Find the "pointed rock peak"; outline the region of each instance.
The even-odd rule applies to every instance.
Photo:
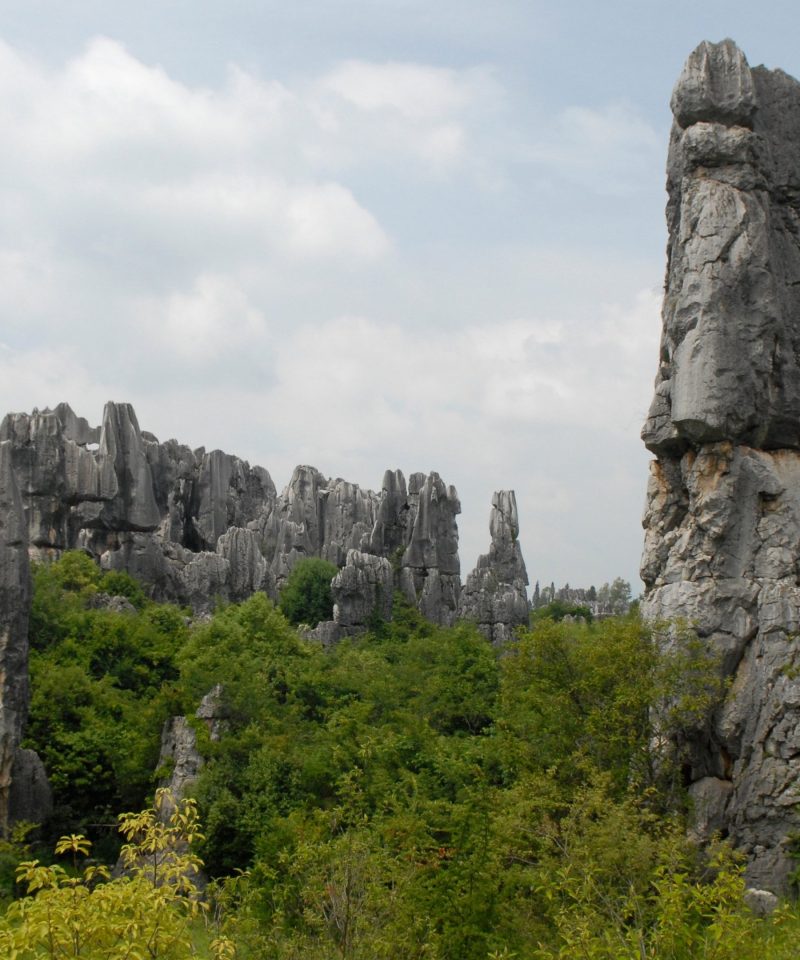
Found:
[[[108,501],[103,510],[103,523],[108,529],[155,530],[161,520],[154,493],[152,472],[146,458],[145,447],[136,415],[131,404],[109,402],[105,405],[98,454],[98,458],[103,465],[100,485],[102,497]]]
[[[493,493],[490,521],[490,533],[493,542],[515,541],[519,534],[519,523],[517,505],[514,490],[501,490]]]
[[[469,575],[459,601],[459,616],[477,623],[480,630],[491,641],[499,644],[511,639],[516,628],[527,624],[530,611],[526,588],[528,577],[518,538],[519,526],[516,499],[513,489],[494,492],[490,517],[491,544],[488,553],[479,557],[476,568]]]
[[[67,402],[61,402],[56,406],[54,413],[62,426],[65,438],[71,440],[80,445],[84,445],[88,443],[95,443],[99,442],[100,428],[94,427],[93,429],[85,418],[77,416]]]
[[[401,496],[405,498],[407,494],[407,490],[405,478],[402,470],[398,469],[394,470],[387,469],[384,474],[382,484],[382,494],[390,496]]]
[[[301,491],[310,488],[314,489],[318,486],[324,486],[327,482],[326,478],[316,467],[309,465],[296,465],[289,483],[289,489],[296,491]]]
[[[648,621],[692,623],[702,644],[718,662],[720,675],[729,679],[722,700],[678,735],[692,811],[691,833],[703,842],[721,831],[749,856],[745,879],[752,887],[786,891],[792,867],[785,840],[798,831],[799,813],[787,803],[786,785],[800,783],[800,754],[786,746],[800,725],[800,688],[786,667],[799,659],[800,592],[796,578],[800,557],[800,258],[796,206],[800,185],[800,86],[781,72],[750,67],[732,41],[702,45],[690,56],[671,101],[679,126],[669,145],[667,218],[670,233],[662,335],[655,395],[643,438],[659,459],[652,465],[644,523],[646,533],[641,572],[646,585],[641,610]],[[661,642],[672,648],[674,634],[666,633]]]
[[[132,443],[138,447],[141,437],[141,432],[135,412],[131,404],[110,401],[105,404],[103,415],[100,444],[102,449],[113,455],[117,454],[117,445],[121,443],[123,451]]]
[[[672,94],[671,107],[676,120],[681,127],[685,128],[699,122],[714,122],[726,125],[750,127],[757,105],[752,75],[745,55],[732,40],[726,39],[718,43],[702,42],[688,58]]]

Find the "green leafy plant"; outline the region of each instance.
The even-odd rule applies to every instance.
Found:
[[[331,620],[333,616],[333,600],[331,590],[331,581],[339,571],[335,565],[316,557],[308,557],[299,561],[292,570],[281,592],[279,599],[279,607],[289,621],[294,625],[305,624],[314,628],[320,621]]]
[[[112,880],[107,867],[91,863],[81,869],[78,862],[90,854],[91,844],[82,834],[63,836],[55,846],[56,854],[70,856],[71,870],[57,864],[48,867],[37,860],[22,862],[17,871],[18,882],[25,886],[28,896],[12,904],[0,922],[0,953],[11,960],[82,958],[86,960],[151,960],[184,960],[197,954],[193,927],[207,906],[198,896],[197,878],[201,863],[189,850],[189,844],[200,836],[196,807],[192,800],[176,802],[163,791],[158,793],[153,809],[120,815],[119,828],[127,842],[123,849],[124,875]],[[223,958],[233,955],[224,937],[212,942],[212,956]]]

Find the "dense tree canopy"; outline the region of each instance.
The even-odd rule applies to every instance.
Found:
[[[263,593],[220,609],[207,621],[188,624],[184,611],[149,603],[130,580],[99,572],[85,557],[69,556],[36,572],[31,661],[33,702],[28,742],[44,757],[57,792],[56,835],[112,821],[117,810],[143,804],[152,786],[160,727],[169,713],[191,713],[210,687],[221,683],[225,720],[220,738],[212,741],[202,723],[196,727],[205,764],[195,792],[205,828],[192,842],[213,882],[208,894],[232,957],[289,960],[436,958],[442,960],[597,958],[601,960],[792,957],[800,922],[788,906],[769,920],[758,920],[744,906],[740,866],[723,844],[711,863],[686,841],[680,802],[680,757],[654,748],[657,738],[703,717],[721,695],[716,667],[690,631],[675,627],[669,656],[635,615],[589,623],[541,619],[500,652],[471,625],[437,628],[397,597],[393,621],[327,650],[302,638]],[[99,593],[126,595],[132,606],[117,611],[97,603]],[[11,844],[0,855],[4,863],[19,849]],[[191,948],[209,954],[203,937]]]

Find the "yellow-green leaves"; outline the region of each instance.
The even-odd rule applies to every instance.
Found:
[[[55,853],[59,855],[70,852],[76,855],[88,856],[91,848],[91,842],[81,835],[72,834],[60,838],[55,847]]]
[[[200,837],[196,807],[191,800],[177,802],[161,790],[152,809],[120,816],[120,828],[128,842],[123,849],[124,876],[111,880],[108,869],[93,863],[78,872],[76,859],[90,855],[91,844],[84,836],[73,834],[59,838],[55,853],[73,858],[73,873],[59,865],[43,866],[36,860],[20,863],[16,876],[30,896],[13,903],[0,923],[0,956],[17,960],[80,958],[84,960],[186,960],[197,955],[193,934],[196,919],[207,908],[198,896],[197,882],[202,864],[189,850],[190,838]],[[230,942],[218,936],[212,945],[212,956],[227,960],[234,956]]]

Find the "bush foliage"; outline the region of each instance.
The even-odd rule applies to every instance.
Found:
[[[294,625],[304,624],[311,627],[317,626],[320,622],[333,619],[333,599],[331,589],[331,582],[338,572],[338,568],[333,564],[316,557],[308,557],[299,561],[292,570],[280,594],[279,606],[288,621]]]

